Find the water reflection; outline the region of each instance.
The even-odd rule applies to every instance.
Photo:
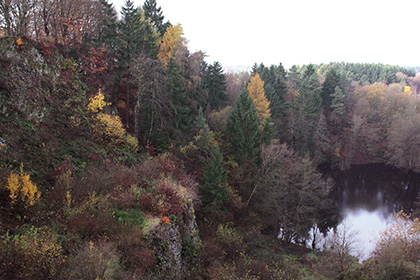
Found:
[[[356,166],[347,171],[334,173],[333,176],[336,182],[335,196],[336,206],[339,224],[336,231],[350,230],[354,233],[355,252],[352,253],[359,256],[361,260],[367,259],[374,248],[376,241],[380,232],[384,230],[388,223],[392,221],[394,213],[403,210],[406,212],[412,212],[415,206],[415,201],[419,188],[419,174],[411,173],[406,173],[400,170],[387,166],[374,164],[370,165]],[[322,246],[323,240],[318,247]]]
[[[380,232],[382,232],[392,220],[392,216],[386,208],[381,208],[374,211],[370,211],[363,209],[349,211],[342,215],[345,217],[338,227],[339,232],[343,230],[342,226],[346,223],[346,227],[355,233],[354,240],[354,248],[352,254],[356,256],[361,260],[365,260],[370,257],[371,254],[375,248],[376,241],[378,240]]]

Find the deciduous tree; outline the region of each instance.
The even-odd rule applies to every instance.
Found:
[[[170,60],[172,56],[174,56],[176,49],[180,47],[183,43],[182,34],[183,36],[183,30],[180,24],[179,24],[175,26],[169,26],[166,30],[165,34],[163,36],[162,41],[159,47],[159,52],[157,56],[160,61],[162,61],[163,65],[166,67]]]
[[[251,78],[249,83],[247,87],[250,96],[256,108],[258,117],[259,117],[261,125],[260,126],[261,131],[262,129],[262,125],[265,121],[266,120],[271,117],[271,112],[269,107],[270,103],[267,99],[265,95],[264,86],[264,81],[262,81],[258,73],[253,77]]]

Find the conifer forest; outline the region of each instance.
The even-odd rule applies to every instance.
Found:
[[[416,199],[420,186],[420,76],[417,69],[384,64],[336,62],[293,66],[254,64],[249,72],[228,72],[220,62],[207,63],[204,51],[190,52],[181,24],[174,25],[165,19],[164,12],[155,0],[147,0],[138,8],[132,0],[126,0],[120,11],[108,0],[0,0],[0,279],[105,279],[234,279],[257,280],[282,279],[420,279],[420,197]],[[399,172],[411,179],[389,191],[413,197],[410,203],[394,205],[393,218],[372,243],[374,249],[364,259],[358,255],[351,230],[337,230],[343,219],[339,209],[339,182],[349,182],[341,175],[355,167]],[[380,199],[391,201],[390,196],[384,195]]]

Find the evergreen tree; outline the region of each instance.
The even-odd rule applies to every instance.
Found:
[[[101,6],[101,11],[102,19],[99,30],[98,35],[98,42],[106,46],[111,53],[115,53],[117,48],[117,40],[118,32],[117,34],[118,22],[118,18],[115,10],[112,3],[110,3],[106,0],[100,0]]]
[[[203,184],[200,185],[201,199],[205,208],[211,207],[220,208],[226,203],[229,199],[227,195],[228,191],[227,186],[227,177],[224,166],[223,157],[217,144],[212,147],[209,158],[208,157],[203,169]]]
[[[267,98],[270,103],[270,107],[273,118],[281,117],[285,112],[287,108],[287,103],[285,100],[285,96],[287,92],[286,82],[286,72],[282,64],[280,62],[279,66],[272,65],[269,67],[265,67],[262,63],[258,66],[255,64],[253,67],[252,77],[258,74],[264,82],[264,88],[265,94]]]
[[[274,125],[272,121],[271,116],[263,121],[261,135],[261,142],[267,145],[273,140],[275,132],[274,129]]]
[[[312,64],[310,64],[304,67],[303,72],[301,76],[302,81],[306,79],[307,79],[315,74],[316,74],[315,66]]]
[[[208,125],[206,122],[202,108],[200,107],[198,111],[198,113],[194,122],[195,129],[196,131],[196,135],[198,135],[197,145],[201,152],[202,151],[207,152],[210,143],[214,141],[213,134]]]
[[[330,112],[333,108],[331,107],[333,96],[334,93],[337,86],[341,88],[342,86],[342,82],[341,75],[333,68],[327,72],[325,79],[325,82],[323,83],[321,96],[322,98],[322,102],[324,109],[328,112]]]
[[[344,113],[345,108],[344,103],[345,96],[343,92],[339,86],[336,86],[334,92],[331,97],[332,97],[332,101],[331,108],[332,112],[339,115],[343,115]]]
[[[145,14],[145,18],[150,20],[153,24],[158,30],[160,34],[160,38],[161,37],[165,34],[167,27],[171,25],[170,24],[169,22],[164,23],[163,21],[164,19],[164,15],[163,17],[161,7],[157,7],[157,5],[156,0],[147,0],[144,2],[143,9]]]
[[[139,8],[134,8],[134,3],[130,0],[126,0],[125,5],[122,9],[122,20],[119,26],[119,44],[120,42],[119,51],[119,62],[122,67],[124,67],[129,64],[131,60],[139,54],[143,52],[154,59],[157,55],[159,41],[159,34],[155,33],[149,22],[145,20],[143,11]]]
[[[329,134],[326,117],[325,116],[323,112],[321,111],[319,115],[318,121],[317,121],[313,137],[314,145],[314,149],[310,153],[315,163],[319,164],[326,161],[327,159],[326,155],[331,145],[330,135]]]
[[[240,94],[235,104],[232,112],[228,120],[227,126],[230,136],[230,151],[234,156],[236,161],[240,164],[244,163],[246,161],[258,162],[260,145],[260,131],[259,127],[260,123],[255,106],[249,96],[249,93],[247,89],[243,89]]]
[[[189,107],[189,100],[183,79],[177,66],[173,58],[169,63],[167,68],[168,86],[170,101],[173,112],[174,131],[176,140],[182,140],[189,131],[191,126],[192,120],[191,115],[191,111]]]
[[[310,71],[314,74],[309,76],[304,74],[304,78],[294,100],[294,112],[293,110],[294,125],[292,134],[293,140],[293,147],[303,155],[308,153],[312,155],[315,150],[315,146],[313,137],[321,107],[322,107],[321,91],[321,87],[319,83],[318,75],[314,72]]]
[[[293,65],[289,70],[287,74],[287,79],[289,84],[291,88],[296,89],[298,89],[302,81],[300,73],[301,71],[302,70],[298,67],[300,66]]]
[[[208,100],[210,105],[213,109],[226,106],[228,99],[226,92],[227,86],[226,77],[223,71],[222,67],[220,63],[216,61],[213,65],[208,66],[206,73],[204,84],[208,91]]]

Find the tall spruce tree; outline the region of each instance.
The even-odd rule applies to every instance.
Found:
[[[303,75],[303,80],[295,97],[293,115],[293,123],[294,125],[292,134],[293,138],[293,146],[295,150],[299,151],[302,156],[308,154],[313,155],[315,149],[315,145],[313,137],[317,122],[319,118],[319,114],[322,106],[321,89],[318,76],[311,68],[307,68]]]
[[[157,7],[157,5],[156,0],[146,0],[143,5],[143,9],[145,14],[145,18],[150,20],[153,24],[158,30],[160,34],[160,37],[163,37],[164,33],[165,33],[167,28],[171,24],[168,22],[164,23],[164,17],[162,13],[161,7]]]
[[[102,19],[100,23],[100,27],[97,36],[99,44],[106,46],[111,53],[115,53],[117,48],[117,40],[118,32],[117,34],[118,22],[118,18],[115,10],[112,3],[109,3],[108,0],[100,0],[101,6],[101,11]]]
[[[231,154],[233,154],[236,160],[240,165],[246,161],[258,162],[260,147],[260,130],[259,128],[260,122],[254,105],[247,89],[243,89],[240,94],[235,104],[232,112],[228,120],[227,125],[230,136],[230,140],[229,145]]]
[[[212,208],[220,209],[229,199],[227,195],[228,191],[227,186],[227,177],[226,172],[224,166],[223,157],[218,145],[214,144],[212,147],[209,157],[208,157],[203,169],[203,182],[200,186],[201,198],[205,209]]]
[[[336,86],[334,90],[334,93],[331,95],[332,99],[331,108],[332,112],[339,115],[343,115],[344,113],[345,107],[344,102],[345,96],[343,92],[339,86]]]
[[[119,26],[119,42],[120,46],[119,61],[121,66],[124,67],[129,64],[131,60],[135,58],[138,54],[142,53],[154,58],[157,56],[158,50],[158,45],[160,41],[159,34],[155,32],[149,22],[145,20],[144,13],[141,8],[135,8],[134,3],[130,0],[126,0],[125,4],[122,8],[122,19]]]
[[[220,63],[216,61],[211,65],[208,66],[206,73],[204,82],[205,86],[208,91],[208,100],[210,105],[213,109],[226,106],[228,99],[226,92],[227,86],[226,77],[223,71],[222,67]]]
[[[173,136],[177,142],[185,140],[186,136],[190,130],[192,122],[191,111],[189,107],[189,100],[184,82],[181,75],[179,70],[173,58],[169,61],[168,66],[166,71],[168,79],[168,89],[170,100],[171,107],[173,111],[173,128],[174,134]]]
[[[322,86],[322,92],[321,94],[323,107],[326,112],[331,112],[333,108],[331,107],[333,98],[333,95],[337,86],[341,88],[342,88],[342,82],[341,75],[333,68],[331,68],[327,73],[325,79],[325,81]]]

